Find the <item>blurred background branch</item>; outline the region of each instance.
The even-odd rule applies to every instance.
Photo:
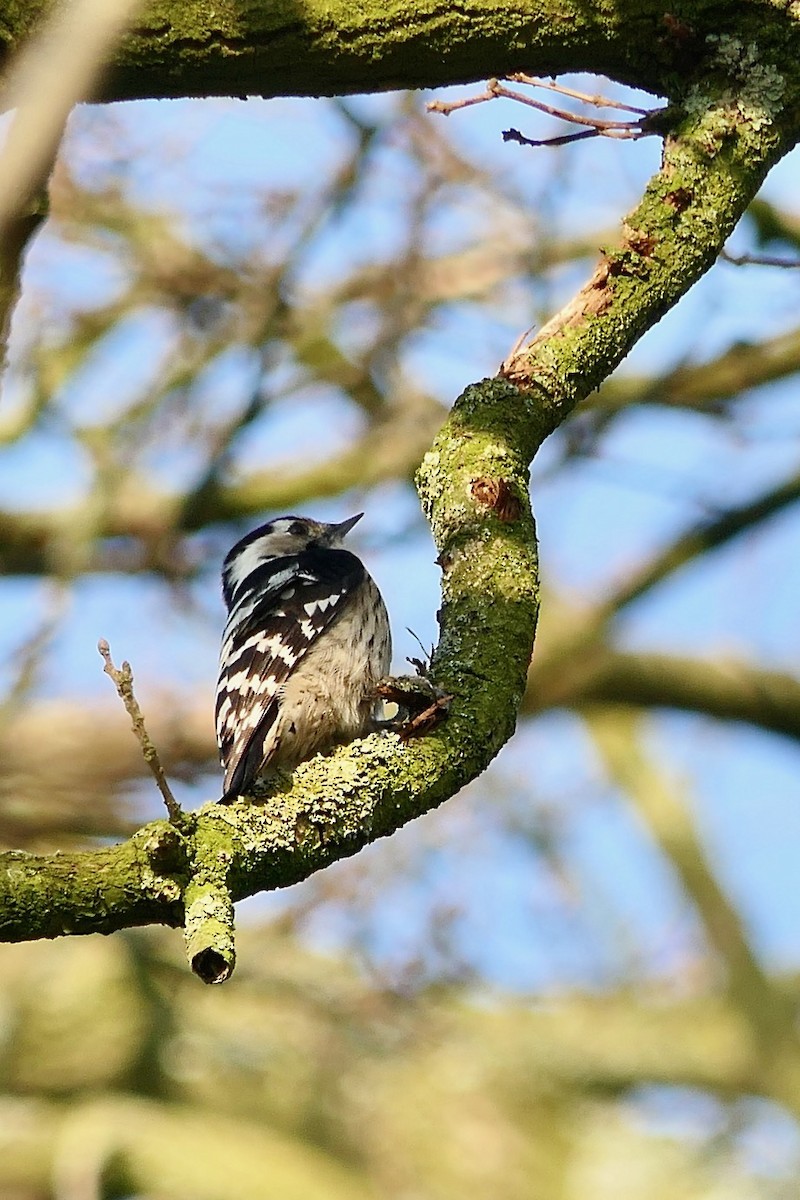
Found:
[[[0,1191],[11,1200],[260,1199],[261,1195],[486,1200],[791,1200],[800,1170],[798,800],[800,720],[797,274],[722,262],[546,445],[533,476],[544,576],[543,621],[518,732],[497,763],[452,804],[291,890],[241,905],[238,973],[225,993],[200,992],[173,939],[157,929],[0,949]],[[8,305],[27,246],[0,418],[0,843],[31,852],[107,847],[159,812],[124,713],[101,686],[94,647],[101,632],[133,662],[149,729],[185,809],[218,791],[210,702],[222,616],[217,577],[222,554],[243,530],[282,509],[336,520],[366,508],[359,547],[390,601],[399,666],[434,634],[439,579],[410,478],[461,386],[496,370],[525,328],[539,329],[580,284],[600,251],[621,246],[618,222],[656,166],[655,145],[576,146],[542,159],[500,141],[505,115],[488,105],[445,123],[425,116],[423,96],[395,94],[337,100],[77,107],[51,178],[48,221],[38,193],[7,246]],[[727,244],[733,258],[791,257],[800,245],[796,160],[786,159]],[[131,93],[140,46],[188,37],[188,54],[224,58],[218,79],[256,80],[229,6],[213,17],[224,36],[211,47],[143,12],[105,87]],[[670,25],[659,8],[643,58],[664,76],[703,52],[719,7],[699,5],[696,29]],[[597,81],[639,108],[659,101]],[[579,10],[568,37],[587,41]]]
[[[4,361],[11,309],[18,295],[17,280],[25,247],[43,220],[46,209],[45,190],[70,112],[77,102],[90,97],[116,44],[142,0],[73,0],[54,9],[43,28],[28,41],[4,75],[2,91],[4,106],[15,109],[0,154],[0,293],[0,365]]]

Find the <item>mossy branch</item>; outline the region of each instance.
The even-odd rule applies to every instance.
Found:
[[[529,71],[545,76],[574,71],[602,73],[659,95],[671,95],[690,64],[703,60],[707,37],[728,33],[745,41],[760,36],[796,63],[800,55],[800,29],[792,4],[745,0],[722,5],[718,0],[693,0],[670,6],[662,0],[620,0],[612,6],[597,0],[470,0],[451,6],[423,0],[410,3],[382,0],[305,0],[301,6],[294,0],[231,0],[223,5],[209,5],[197,0],[148,0],[120,48],[104,83],[103,97],[111,101],[171,96],[334,95],[399,88],[434,87]],[[49,0],[2,4],[1,58],[13,55],[51,6]]]

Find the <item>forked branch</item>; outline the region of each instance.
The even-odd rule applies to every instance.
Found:
[[[550,116],[585,127],[578,131],[543,139],[532,139],[513,128],[503,131],[503,140],[530,146],[559,146],[580,140],[600,136],[632,140],[662,132],[667,108],[643,109],[607,97],[583,93],[552,80],[543,80],[520,72],[507,76],[510,81],[534,88],[543,88],[579,101],[588,107],[619,110],[638,115],[635,120],[616,120],[598,117],[585,112],[576,112],[547,103],[534,97],[507,87],[497,79],[490,79],[483,92],[455,101],[433,100],[426,105],[428,111],[449,115],[453,112],[499,98],[512,100]]]

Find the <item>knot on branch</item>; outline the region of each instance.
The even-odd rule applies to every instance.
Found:
[[[187,870],[190,862],[190,851],[188,842],[181,832],[174,826],[160,822],[145,844],[145,849],[150,863],[154,870],[161,874],[174,875]]]
[[[515,521],[520,517],[522,510],[521,501],[507,481],[501,478],[481,477],[470,481],[470,493],[478,506],[489,510],[495,514],[501,522],[508,523]]]

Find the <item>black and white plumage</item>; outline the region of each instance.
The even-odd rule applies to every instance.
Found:
[[[222,643],[216,702],[217,738],[225,774],[223,800],[247,793],[258,776],[274,766],[290,768],[332,745],[366,735],[372,726],[376,704],[374,690],[379,679],[387,674],[392,653],[388,616],[380,592],[359,558],[342,547],[342,540],[363,514],[338,524],[326,524],[294,515],[278,518],[244,536],[228,553],[222,569],[223,597],[229,613]]]

